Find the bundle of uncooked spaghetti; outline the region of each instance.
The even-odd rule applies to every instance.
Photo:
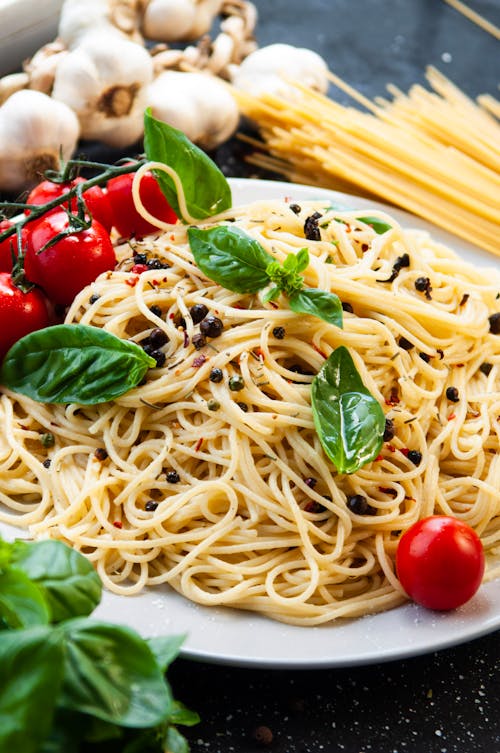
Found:
[[[498,122],[499,102],[488,94],[474,101],[434,68],[429,68],[426,73],[432,92],[419,85],[413,86],[407,95],[392,86],[387,87],[393,100],[378,99],[372,102],[332,73],[330,77],[334,84],[355,99],[365,110],[344,106],[327,97],[297,84],[293,84],[297,96],[291,101],[272,95],[252,96],[239,90],[234,92],[242,112],[258,126],[263,142],[250,139],[259,151],[248,159],[255,164],[281,173],[292,180],[379,198],[412,212],[493,253],[499,253],[498,238],[500,227],[500,128]]]

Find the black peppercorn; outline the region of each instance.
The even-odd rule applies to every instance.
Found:
[[[220,409],[220,404],[217,400],[213,399],[209,399],[207,402],[207,406],[208,410],[212,411],[216,411]]]
[[[242,377],[237,375],[230,377],[228,384],[230,391],[240,391],[244,389],[245,385],[244,381]]]
[[[246,413],[247,411],[248,413],[248,406],[246,403],[239,401],[238,400],[237,404],[242,411]]]
[[[415,465],[418,466],[421,462],[422,458],[422,454],[420,451],[414,450],[410,450],[407,456],[410,461]]]
[[[186,322],[184,318],[181,314],[177,314],[174,318],[173,320],[174,324],[177,328],[179,327],[183,329],[186,329]]]
[[[348,302],[342,302],[342,307],[343,311],[349,313],[353,313],[353,309],[352,305]]]
[[[44,460],[42,465],[46,468],[50,468],[51,464],[51,460],[52,459],[48,458]]]
[[[153,305],[149,307],[150,312],[156,316],[161,317],[162,313],[162,311],[160,307],[156,305]]]
[[[189,310],[190,315],[194,324],[201,322],[207,315],[209,310],[207,306],[203,304],[198,303],[193,305]]]
[[[155,361],[157,368],[161,368],[164,364],[166,360],[166,356],[164,352],[158,349],[155,349],[148,353]]]
[[[202,349],[206,344],[206,338],[201,334],[197,334],[192,337],[192,343],[195,349],[198,350]]]
[[[134,264],[147,264],[148,259],[146,253],[145,253],[139,252],[141,253],[134,253],[133,258]]]
[[[430,279],[427,277],[425,277],[421,276],[423,277],[418,277],[414,282],[415,289],[420,292],[426,292],[430,287]]]
[[[358,494],[347,496],[347,506],[350,511],[357,515],[372,515],[376,514],[376,510],[371,505],[370,506],[365,496]]]
[[[304,226],[304,234],[307,239],[311,241],[321,241],[321,235],[320,230],[318,224],[318,219],[322,216],[319,212],[315,212],[305,219]]]
[[[105,448],[97,448],[94,452],[94,456],[97,460],[102,461],[106,460],[108,458],[108,454]]]
[[[489,316],[489,329],[492,334],[500,334],[500,311]]]
[[[98,294],[94,294],[90,296],[89,301],[90,304],[94,304],[100,297]]]
[[[291,203],[290,206],[291,211],[295,213],[295,214],[299,214],[301,211],[301,206],[295,203]]]
[[[420,358],[428,364],[431,359],[431,357],[427,354],[423,352],[420,352],[419,355]]]
[[[304,482],[308,487],[312,489],[313,488],[317,485],[317,479],[313,477],[308,477],[304,479]]]
[[[145,510],[149,512],[155,511],[158,507],[158,503],[153,500],[148,500],[145,505]]]
[[[55,438],[53,434],[49,432],[45,433],[43,433],[40,437],[40,441],[43,447],[47,448],[50,447],[54,446],[55,442]]]
[[[394,423],[392,419],[385,419],[385,427],[383,439],[386,443],[394,438],[395,432]]]
[[[176,484],[180,481],[180,477],[177,471],[173,470],[172,471],[168,471],[166,474],[166,479],[168,483]]]
[[[214,368],[210,371],[209,380],[214,383],[220,383],[223,379],[223,373],[221,369],[216,367],[217,368]]]
[[[200,322],[200,332],[207,337],[213,338],[217,338],[222,334],[223,328],[223,324],[221,320],[217,317],[213,315],[209,315]]]
[[[446,389],[446,396],[448,400],[455,403],[459,401],[459,393],[457,388],[452,386],[451,386]]]
[[[149,259],[146,263],[146,266],[150,269],[157,270],[165,268],[165,265],[157,258],[151,258],[153,259]]]
[[[273,336],[278,340],[282,340],[285,336],[286,332],[284,327],[282,326],[276,326],[272,331]]]
[[[148,343],[155,348],[159,348],[165,344],[170,340],[167,335],[161,328],[154,328],[149,335],[147,339]]]

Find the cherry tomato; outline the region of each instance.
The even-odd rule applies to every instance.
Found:
[[[13,264],[12,261],[12,251],[17,258],[18,252],[17,236],[14,234],[0,242],[0,272],[11,272]],[[0,233],[12,227],[14,223],[9,220],[4,220],[0,222]]]
[[[474,530],[466,524],[450,516],[431,516],[417,522],[404,533],[399,542],[396,557],[396,568],[399,579],[408,596],[421,605],[434,610],[448,610],[453,609],[467,602],[477,591],[481,583],[484,570],[484,552],[480,539]]]
[[[99,222],[93,220],[89,229],[67,235],[43,250],[44,246],[63,230],[68,229],[68,218],[66,212],[61,211],[46,215],[28,226],[24,267],[27,278],[41,287],[54,304],[70,305],[77,294],[87,285],[96,279],[98,275],[115,267],[116,259],[109,235]]]
[[[29,292],[25,293],[15,286],[9,273],[0,271],[0,359],[2,359],[13,344],[22,337],[31,332],[48,326],[52,323],[50,307],[43,293],[38,289],[34,288]]]
[[[91,216],[102,224],[109,234],[113,224],[111,208],[107,193],[100,186],[94,186],[83,192],[83,197],[87,208]],[[33,188],[27,199],[27,203],[38,205],[45,204],[54,199],[66,193],[73,187],[86,181],[83,177],[78,177],[68,183],[55,183],[48,180],[44,180]],[[77,200],[75,196],[71,202],[71,209],[74,214],[77,210]],[[55,212],[60,211],[60,207],[56,207],[50,212]]]
[[[132,184],[135,173],[128,173],[112,179],[107,183],[108,194],[112,210],[114,226],[123,238],[140,237],[155,232],[158,228],[144,219],[136,210],[132,196]],[[151,172],[147,172],[141,180],[139,194],[146,209],[155,217],[167,223],[175,223],[177,218],[175,213],[161,191],[156,180]]]

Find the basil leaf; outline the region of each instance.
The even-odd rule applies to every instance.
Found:
[[[156,659],[158,665],[163,672],[165,672],[174,659],[178,656],[180,648],[185,639],[185,635],[175,635],[171,636],[159,636],[146,639],[149,647]]]
[[[51,621],[56,622],[78,616],[85,616],[90,614],[100,602],[102,588],[100,580],[91,562],[78,552],[62,542],[53,540],[47,540],[38,542],[15,542],[13,550],[13,563],[43,590],[51,612]]]
[[[0,382],[10,389],[43,403],[75,403],[92,405],[108,401],[118,397],[137,385],[142,379],[148,368],[155,366],[156,362],[139,346],[98,328],[79,324],[66,325],[62,324],[49,327],[30,333],[16,342],[8,352],[0,370]]]
[[[392,226],[384,221],[376,217],[358,217],[359,220],[371,226],[377,234],[383,234],[392,228]]]
[[[310,314],[340,328],[343,326],[343,311],[341,302],[337,295],[329,292],[315,289],[302,289],[292,295],[289,300],[289,305],[292,311],[296,313]]]
[[[169,726],[166,733],[163,743],[164,749],[170,753],[189,753],[190,748],[188,743],[184,736],[173,726]]]
[[[63,654],[62,642],[51,627],[39,626],[26,630],[6,631],[2,633],[0,643],[0,750],[18,753],[38,753],[41,743],[47,736],[51,728],[55,706],[62,680]]]
[[[237,227],[218,226],[207,230],[190,227],[188,231],[189,243],[196,263],[202,272],[210,279],[229,290],[239,293],[254,293],[266,286],[270,282],[266,269],[269,264],[274,262],[273,257],[265,251],[259,243]]]
[[[296,262],[296,267],[295,272],[300,273],[308,267],[309,263],[309,253],[307,248],[301,248],[295,256]]]
[[[66,650],[65,674],[59,706],[92,715],[109,722],[127,727],[145,728],[159,724],[168,718],[174,699],[152,652],[145,641],[131,629],[95,621],[87,617],[70,620],[61,624],[58,629],[64,631]]]
[[[43,594],[36,584],[32,583],[30,579],[20,570],[10,568],[5,572],[0,574],[0,615],[8,627],[14,629],[39,625],[45,625],[49,623],[50,615],[49,607]]]
[[[334,350],[313,380],[311,394],[313,418],[316,429],[323,448],[336,467],[339,473],[353,473],[377,456],[382,445],[385,426],[385,417],[381,406],[364,385],[347,348],[340,346]]]
[[[154,118],[147,109],[144,119],[145,130],[144,135],[144,148],[148,160],[161,162],[171,167],[179,176],[184,192],[187,208],[192,217],[201,219],[215,215],[232,206],[231,189],[224,175],[210,158],[180,131],[165,123]],[[180,218],[181,216],[177,193],[173,180],[163,171],[154,171],[161,189],[169,203]]]
[[[198,713],[189,709],[181,702],[174,700],[173,707],[169,719],[171,723],[175,725],[194,726],[200,722],[200,718]]]

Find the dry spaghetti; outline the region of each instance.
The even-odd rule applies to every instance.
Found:
[[[345,307],[343,330],[314,317],[295,315],[284,302],[263,304],[258,296],[232,293],[204,278],[193,262],[184,227],[176,226],[159,236],[119,248],[118,269],[101,277],[75,299],[66,320],[100,327],[162,353],[145,382],[112,403],[90,406],[46,406],[3,389],[0,402],[0,520],[25,527],[33,536],[61,538],[91,558],[107,588],[120,594],[133,594],[148,586],[168,584],[197,603],[255,610],[287,623],[314,625],[391,608],[405,599],[392,565],[399,537],[415,520],[434,513],[453,515],[476,528],[486,550],[488,579],[500,574],[500,337],[491,330],[490,319],[499,309],[500,278],[496,273],[472,268],[423,232],[403,231],[392,218],[380,212],[338,211],[321,202],[297,204],[275,201],[235,209],[216,221],[240,226],[280,260],[307,245],[311,262],[305,273],[307,286],[337,292]],[[351,475],[339,475],[324,453],[314,429],[310,403],[310,383],[329,353],[340,344],[348,346],[366,386],[385,408],[387,435],[379,457]],[[223,330],[200,343],[199,306],[220,319]],[[158,260],[157,269],[134,273],[134,253]],[[304,225],[313,215],[321,240],[305,239]],[[377,219],[392,227],[380,235],[375,229]],[[396,264],[406,253],[408,264]]]

